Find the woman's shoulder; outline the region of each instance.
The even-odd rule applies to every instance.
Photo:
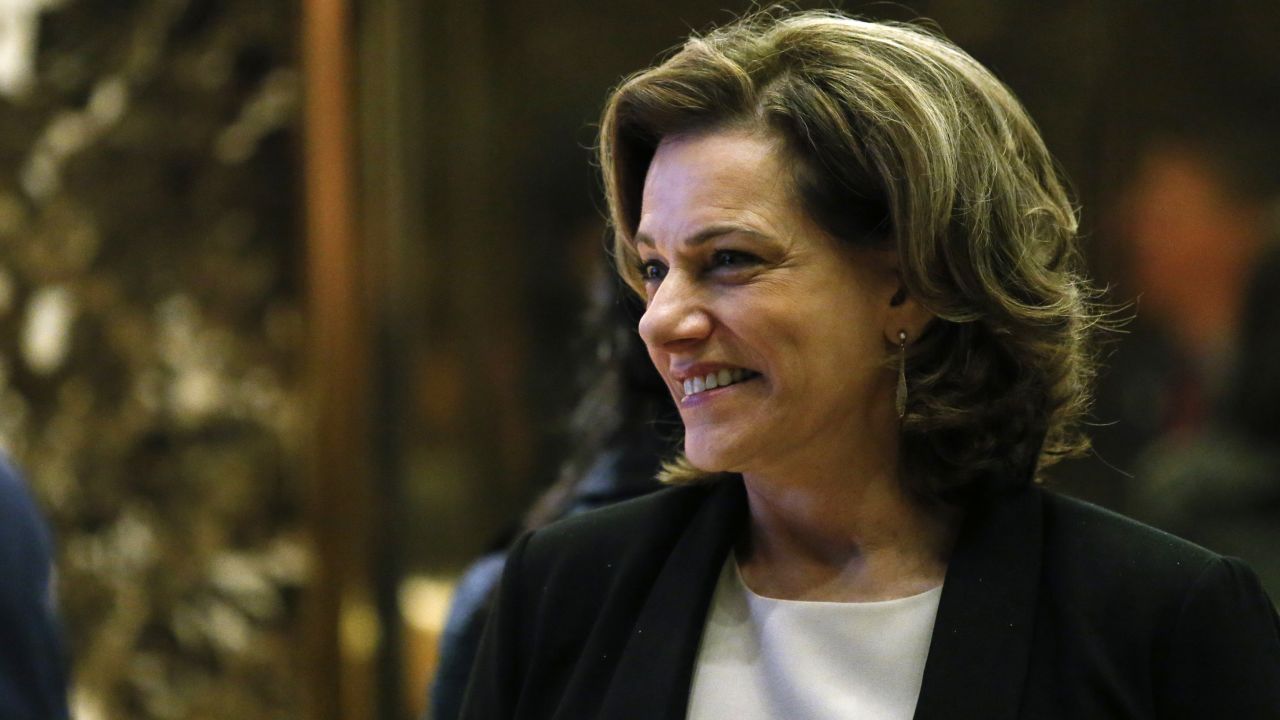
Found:
[[[1100,581],[1105,579],[1184,584],[1193,582],[1208,567],[1225,559],[1218,553],[1115,512],[1076,498],[1045,491],[1043,528],[1046,557],[1051,568],[1055,565],[1079,566]]]
[[[1061,661],[1096,670],[1104,695],[1118,688],[1150,688],[1153,716],[1186,718],[1215,716],[1249,718],[1274,717],[1280,702],[1280,618],[1254,572],[1244,563],[1123,516],[1076,499],[1045,492],[1043,519],[1044,562],[1039,603],[1058,631],[1051,657],[1043,658],[1043,681]]]
[[[543,644],[540,652],[571,653],[601,626],[611,638],[618,628],[631,627],[657,586],[680,589],[676,592],[656,592],[661,597],[697,599],[714,585],[715,574],[707,568],[721,564],[739,512],[740,483],[720,482],[708,485],[665,488],[644,496],[569,517],[522,536],[511,550],[499,595],[499,604],[519,609],[520,625],[527,628],[555,627],[554,633],[532,632],[530,642]]]
[[[1098,506],[1070,497],[1048,492],[1044,496],[1044,551],[1046,576],[1057,590],[1073,595],[1080,603],[1122,601],[1124,606],[1151,609],[1161,606],[1178,616],[1195,597],[1224,592],[1247,595],[1265,600],[1266,595],[1253,571],[1243,562]]]
[[[622,565],[650,556],[661,556],[670,550],[698,515],[714,504],[721,504],[731,489],[718,484],[669,487],[638,497],[566,517],[528,535],[521,549],[524,564],[550,569],[602,564],[607,567]]]
[[[1127,564],[1141,560],[1163,564],[1172,563],[1172,571],[1187,564],[1206,563],[1219,558],[1218,554],[1199,545],[1116,512],[1080,499],[1050,491],[1044,493],[1044,529],[1046,541],[1064,544],[1063,551],[1073,551],[1095,555],[1100,553],[1112,563]]]

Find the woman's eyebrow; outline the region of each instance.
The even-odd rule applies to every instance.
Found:
[[[730,234],[742,234],[752,236],[761,239],[769,239],[766,235],[758,231],[739,225],[729,225],[719,224],[706,227],[685,240],[683,244],[690,247],[696,247],[710,240]],[[650,236],[642,232],[637,232],[633,239],[636,246],[643,245],[653,248],[656,244]]]

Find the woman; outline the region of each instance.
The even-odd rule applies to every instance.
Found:
[[[467,718],[1164,718],[1280,716],[1280,622],[1253,574],[1242,564],[1035,486],[1040,470],[1086,445],[1072,425],[1087,403],[1089,291],[1078,270],[1074,211],[1035,128],[1010,92],[972,59],[945,41],[909,26],[872,24],[823,13],[755,16],[690,41],[670,59],[625,81],[608,102],[601,129],[601,153],[620,272],[648,303],[638,329],[685,422],[684,453],[662,471],[669,490],[559,523],[522,538],[512,550],[468,693]]]

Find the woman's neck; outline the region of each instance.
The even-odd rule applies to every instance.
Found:
[[[737,554],[744,581],[757,594],[784,599],[839,601],[875,601],[915,595],[942,583],[959,520],[959,511],[939,506],[931,507],[911,499],[898,482],[895,462],[892,467],[874,468],[864,466],[857,472],[807,472],[788,474],[787,479],[745,474],[750,519],[748,533]]]

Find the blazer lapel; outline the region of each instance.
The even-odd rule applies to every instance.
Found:
[[[693,670],[707,613],[721,567],[737,535],[746,512],[745,497],[741,478],[722,480],[676,543],[666,563],[661,570],[641,611],[613,677],[598,717],[611,719],[677,720],[685,717]]]
[[[967,514],[949,564],[915,714],[917,720],[972,718],[1003,720],[1017,717],[1030,655],[1042,553],[1042,490],[1030,487],[1003,498],[977,503]]]

